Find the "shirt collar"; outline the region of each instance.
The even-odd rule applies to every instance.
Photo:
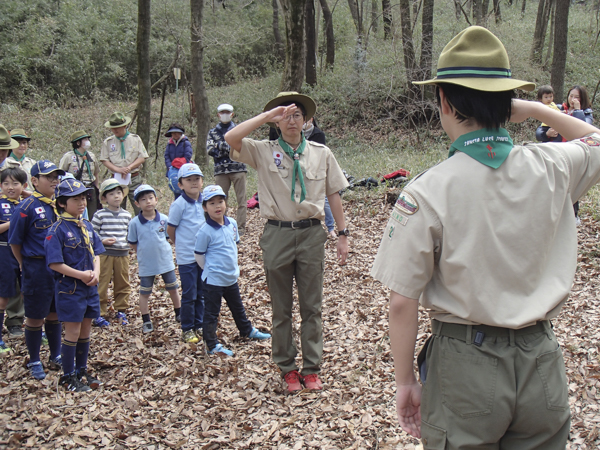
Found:
[[[224,216],[224,225],[221,225],[209,217],[206,218],[206,223],[215,229],[219,229],[223,226],[227,226],[231,223],[230,222],[227,216]]]
[[[181,196],[189,203],[193,204],[198,202],[202,203],[202,194],[200,194],[198,199],[197,201],[188,196],[185,192],[185,191],[182,190],[182,192]]]
[[[142,212],[141,210],[138,216],[140,221],[140,223],[143,225],[150,221],[144,217]],[[155,209],[156,214],[154,219],[152,220],[155,222],[160,222],[160,215],[158,211],[156,210]]]

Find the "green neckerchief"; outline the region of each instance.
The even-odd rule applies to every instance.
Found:
[[[75,154],[79,157],[81,157],[85,162],[89,176],[89,179],[92,180],[94,179],[87,155],[88,153],[86,150],[83,154],[79,153],[77,149],[73,149]],[[122,155],[123,153],[124,152],[122,148]],[[123,146],[123,142],[121,145]]]
[[[68,213],[64,212],[58,216],[63,220],[75,223],[80,229],[87,249],[91,255],[93,260],[95,256],[93,248],[91,244],[90,236],[89,235],[89,231],[85,224],[82,216],[76,217],[73,216]]]
[[[295,190],[296,176],[297,176],[301,186],[301,191],[300,204],[305,198],[306,190],[304,182],[303,175],[300,165],[299,160],[300,155],[302,154],[306,146],[306,140],[302,131],[302,139],[299,147],[294,151],[280,136],[278,140],[279,144],[287,155],[294,161],[293,173],[291,191],[291,200],[295,203]]]
[[[477,161],[492,168],[497,169],[504,163],[513,147],[513,142],[505,128],[499,128],[499,130],[481,129],[462,135],[450,146],[449,157],[452,157],[456,151],[463,152]]]
[[[121,143],[121,157],[124,161],[126,158],[126,154],[124,144],[125,141],[130,134],[129,131],[126,131],[125,135],[122,137],[117,137],[117,138]]]
[[[12,151],[9,156],[10,157],[11,157],[15,160],[19,162],[22,162],[24,160],[25,156],[25,154],[22,154],[24,155],[20,158],[17,158],[15,154]]]

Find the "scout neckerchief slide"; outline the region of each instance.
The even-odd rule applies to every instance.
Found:
[[[452,143],[449,153],[449,158],[453,156],[456,151],[462,152],[479,162],[494,169],[499,168],[507,158],[513,147],[513,142],[505,128],[499,128],[499,130],[483,129],[478,130],[462,135]]]
[[[43,195],[36,190],[37,191],[34,191],[32,195],[40,201],[52,207],[56,216],[58,217],[59,215],[58,211],[57,211],[55,202],[54,198],[50,199],[47,197]]]
[[[291,200],[295,203],[295,190],[296,176],[297,176],[301,186],[301,192],[300,203],[305,200],[306,189],[304,183],[303,174],[300,166],[299,159],[300,156],[303,152],[306,146],[306,140],[302,131],[302,139],[299,147],[294,151],[280,136],[278,140],[279,144],[287,155],[294,161],[292,181],[291,192]]]
[[[117,137],[117,138],[121,143],[121,157],[124,161],[126,159],[126,155],[124,143],[127,138],[130,134],[129,131],[126,131],[125,135],[122,137]]]
[[[86,226],[82,217],[76,218],[66,212],[58,216],[63,220],[71,222],[76,223],[81,230],[86,247],[90,253],[93,260],[95,256],[93,248],[91,244],[88,227]]]

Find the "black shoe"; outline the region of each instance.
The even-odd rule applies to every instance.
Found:
[[[82,368],[84,369],[80,369],[77,373],[77,377],[81,382],[83,377],[85,377],[87,385],[88,386],[93,390],[97,389],[102,385],[101,381],[90,374],[88,373],[86,368]]]
[[[7,326],[9,334],[12,337],[21,337],[25,334],[24,333],[21,326],[15,325],[11,326]]]
[[[53,359],[49,356],[48,363],[48,369],[57,371],[62,370],[62,357],[63,356],[59,355],[57,357]]]
[[[76,375],[76,372],[68,375],[64,375],[60,378],[59,383],[60,385],[65,387],[68,391],[75,392],[88,392],[92,389],[81,381],[79,379]]]

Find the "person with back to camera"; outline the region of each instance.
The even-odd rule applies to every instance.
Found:
[[[247,209],[246,192],[247,170],[245,164],[232,160],[230,154],[230,146],[225,140],[225,134],[236,126],[232,119],[235,115],[232,105],[224,103],[217,107],[217,115],[220,122],[217,126],[210,130],[207,139],[207,153],[214,158],[214,167],[215,183],[219,185],[227,195],[232,184],[233,184],[237,205],[236,218],[238,225],[238,232],[241,238],[245,233]]]
[[[549,321],[559,313],[570,292],[577,265],[577,232],[571,205],[600,180],[600,129],[538,103],[516,99],[515,89],[534,90],[535,84],[511,78],[508,56],[500,40],[485,28],[474,26],[463,30],[446,45],[439,58],[436,78],[414,84],[435,85],[441,124],[451,141],[449,158],[413,179],[400,194],[387,225],[371,272],[373,277],[391,289],[389,312],[390,340],[394,361],[397,393],[396,408],[402,430],[422,439],[424,449],[565,449],[570,427],[568,386],[562,353]],[[572,142],[515,145],[503,125],[508,121],[522,122],[530,116],[549,125]],[[423,387],[418,383],[413,370],[419,303],[430,312],[432,334],[417,359]]]
[[[169,139],[164,155],[166,170],[167,171],[166,175],[169,180],[177,178],[178,170],[183,164],[192,162],[193,154],[193,149],[191,144],[185,133],[184,127],[179,124],[174,122],[169,127],[164,136]],[[174,191],[174,196],[175,200],[179,197],[180,193]],[[171,188],[171,182],[169,184]]]

